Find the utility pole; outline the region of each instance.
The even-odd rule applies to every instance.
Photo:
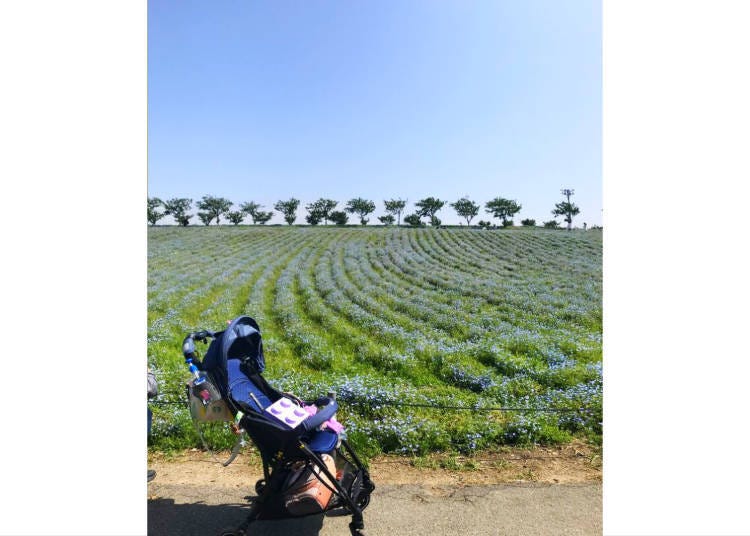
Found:
[[[575,194],[573,189],[562,189],[561,191],[562,195],[565,195],[567,199],[568,207],[570,207],[570,196]],[[568,214],[568,231],[570,231],[571,230],[572,218],[570,214]]]

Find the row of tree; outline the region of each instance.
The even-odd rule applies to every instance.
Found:
[[[240,204],[237,210],[232,210],[233,203],[229,199],[207,195],[196,203],[198,219],[208,227],[215,219],[217,226],[223,217],[233,224],[238,226],[246,218],[250,218],[253,224],[265,224],[273,217],[273,211],[264,211],[262,205],[252,201]],[[373,201],[358,197],[348,201],[343,210],[335,210],[338,204],[335,200],[322,198],[305,206],[308,214],[305,219],[310,225],[327,224],[331,222],[337,225],[348,224],[349,214],[356,214],[361,225],[367,225],[370,215],[375,211],[376,205]],[[149,197],[147,201],[147,220],[152,225],[170,214],[180,226],[188,226],[193,215],[188,214],[194,201],[187,198],[175,198],[164,201],[156,197]],[[435,228],[443,223],[436,215],[448,202],[429,196],[415,203],[415,212],[404,217],[404,222],[412,226],[424,226],[423,217]],[[484,204],[485,212],[500,220],[503,227],[513,226],[513,216],[521,211],[522,206],[514,200],[497,197]],[[401,216],[408,200],[398,199],[384,200],[385,215],[377,218],[384,225],[401,224]],[[460,217],[465,218],[468,226],[480,211],[481,206],[465,196],[450,205]],[[274,209],[282,214],[287,224],[295,224],[300,201],[295,198],[276,202]],[[562,215],[571,230],[573,217],[579,213],[579,208],[571,202],[568,194],[568,200],[556,204],[552,214],[557,217]],[[535,226],[535,219],[526,219],[521,222],[523,226]],[[545,227],[559,227],[555,219],[543,223]],[[490,227],[492,222],[478,221],[479,227]]]

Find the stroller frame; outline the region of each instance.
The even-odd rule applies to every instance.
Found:
[[[263,466],[263,478],[255,483],[256,497],[244,522],[234,529],[223,531],[220,536],[246,536],[251,523],[261,520],[286,519],[319,515],[352,515],[349,526],[352,536],[364,536],[363,510],[368,506],[374,486],[368,471],[345,438],[337,437],[334,447],[324,452],[313,451],[311,444],[319,426],[332,417],[338,408],[334,393],[311,402],[306,402],[290,394],[277,391],[260,375],[265,366],[259,327],[253,319],[247,316],[241,316],[232,321],[226,330],[221,332],[202,331],[191,333],[183,340],[183,355],[200,369],[206,372],[224,397],[233,415],[243,414],[238,424],[249,436],[260,452]],[[299,405],[316,405],[320,410],[295,428],[289,427],[267,414],[256,398],[252,397],[256,405],[247,400],[233,398],[228,384],[227,359],[238,359],[238,355],[244,356],[243,373],[249,382],[272,402],[284,397]],[[284,507],[284,485],[293,465],[300,463],[312,469],[311,474],[332,492],[329,502],[321,511],[298,515],[290,514]],[[208,337],[213,339],[202,364],[196,355],[194,341],[207,342]],[[331,473],[322,458],[324,453],[333,455],[338,475]],[[249,331],[254,337],[249,345],[243,338]]]

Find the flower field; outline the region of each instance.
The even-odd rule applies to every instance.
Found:
[[[244,313],[258,320],[263,335],[267,366],[265,377],[276,387],[310,399],[334,390],[342,406],[339,416],[353,445],[367,455],[382,452],[417,454],[446,449],[466,453],[502,444],[559,443],[580,437],[600,442],[602,430],[602,238],[601,231],[575,232],[522,228],[501,230],[328,227],[156,227],[148,230],[148,359],[159,380],[161,394],[154,403],[153,447],[170,449],[196,446],[201,444],[183,401],[187,371],[180,350],[185,333],[202,328],[220,331],[228,320]],[[206,434],[213,446],[226,447],[234,440],[220,425]]]

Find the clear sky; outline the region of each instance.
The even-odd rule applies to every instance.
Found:
[[[199,199],[207,194],[229,198],[236,203],[253,200],[270,209],[277,200],[295,197],[302,201],[297,223],[305,223],[303,205],[323,196],[339,201],[339,210],[353,197],[365,197],[377,203],[371,222],[383,213],[383,199],[408,198],[407,214],[415,201],[430,196],[452,202],[465,195],[481,204],[497,196],[515,199],[524,207],[515,219],[534,218],[538,224],[549,219],[562,188],[572,188],[581,213],[573,223],[602,224],[601,110],[602,106],[601,9],[600,0],[378,1],[186,1],[148,0],[148,195]],[[437,215],[447,224],[462,222],[448,204]],[[277,212],[270,223],[284,221]],[[483,208],[478,219],[489,219]]]

